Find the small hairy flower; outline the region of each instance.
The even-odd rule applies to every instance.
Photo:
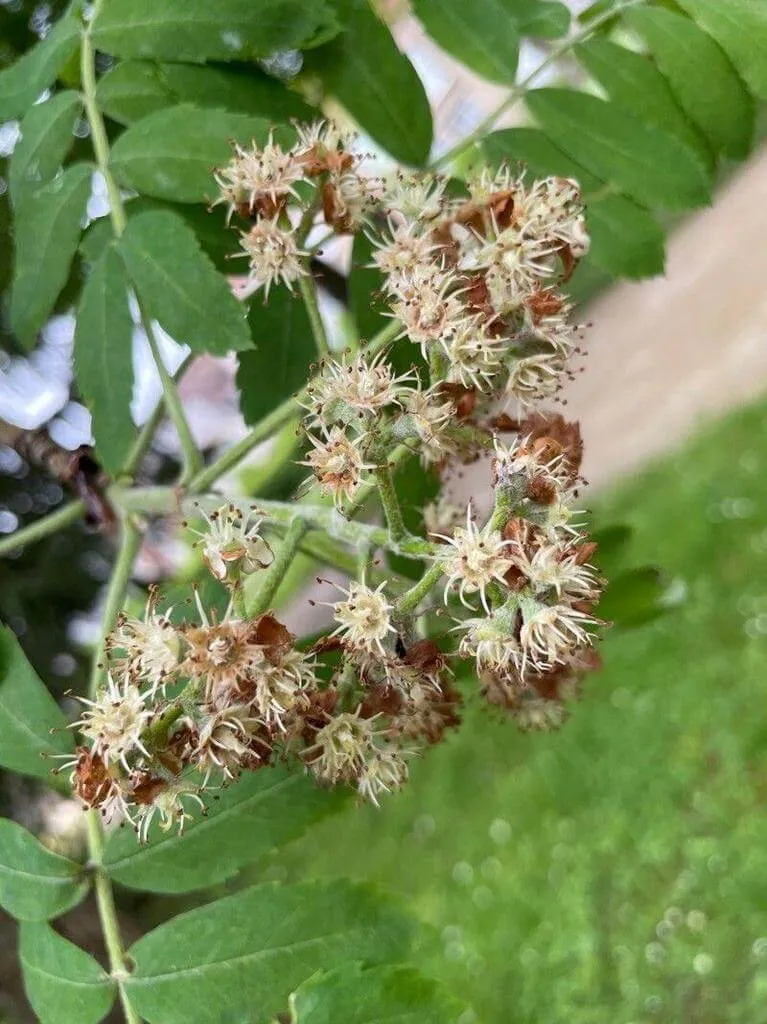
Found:
[[[360,796],[378,806],[380,796],[404,785],[408,777],[408,768],[404,753],[396,748],[391,746],[384,749],[377,749],[369,756],[360,770],[357,779],[357,788]]]
[[[379,190],[378,182],[361,174],[353,167],[340,170],[331,170],[323,188],[323,212],[326,223],[340,232],[346,233],[355,232],[364,222],[367,215],[375,205]]]
[[[334,425],[322,439],[308,434],[313,449],[301,464],[311,467],[323,493],[333,496],[336,506],[342,506],[345,500],[353,500],[361,481],[362,474],[365,470],[374,468],[364,462],[360,447],[364,440],[363,435],[350,440],[342,428]]]
[[[180,781],[168,785],[157,794],[152,801],[140,807],[134,819],[140,843],[147,843],[150,826],[154,820],[158,819],[160,828],[166,832],[176,827],[179,835],[183,834],[186,821],[193,819],[185,804],[189,802],[195,803],[203,815],[206,813],[205,805],[197,790],[188,783]]]
[[[121,613],[118,617],[115,629],[107,639],[107,650],[110,654],[116,649],[124,652],[124,657],[115,663],[115,671],[129,675],[135,682],[147,685],[151,694],[165,686],[175,674],[181,656],[181,639],[179,631],[172,624],[167,615],[159,615],[156,610],[158,593],[152,590],[148,599],[143,621]]]
[[[516,607],[502,606],[487,617],[468,619],[458,627],[465,632],[460,641],[459,651],[462,656],[472,656],[476,658],[478,674],[482,675],[486,671],[494,675],[504,675],[521,665],[522,653],[518,635]]]
[[[456,527],[452,537],[446,536],[441,537],[451,549],[441,558],[447,581],[445,588],[445,600],[450,589],[458,584],[460,601],[466,605],[466,594],[479,593],[483,605],[489,614],[490,610],[487,599],[487,589],[492,582],[503,583],[510,564],[507,552],[508,541],[504,541],[498,531],[479,530],[471,517],[471,506],[468,507],[465,527]]]
[[[382,201],[382,206],[391,213],[399,214],[405,221],[418,220],[429,222],[437,218],[443,209],[446,180],[440,177],[420,176],[405,173],[398,169],[386,180]]]
[[[273,552],[267,543],[260,535],[261,519],[252,520],[252,513],[244,514],[236,505],[223,505],[208,515],[201,507],[199,511],[207,526],[203,531],[192,530],[200,539],[195,545],[201,549],[204,562],[213,576],[222,583],[238,580],[241,575],[248,575],[269,565],[273,559]]]
[[[319,781],[332,785],[345,781],[353,781],[358,778],[374,748],[374,719],[362,719],[357,712],[353,713],[344,712],[334,716],[326,725],[317,731],[314,744],[307,753],[317,753],[308,763]]]
[[[511,362],[506,387],[507,396],[518,400],[524,407],[541,399],[555,395],[561,388],[566,369],[564,357],[559,353],[552,351],[545,351],[531,356],[515,359]]]
[[[398,287],[397,283],[404,276],[415,274],[424,267],[428,275],[431,271],[434,258],[439,250],[439,246],[427,235],[420,233],[418,223],[404,223],[399,225],[390,225],[391,231],[390,237],[376,240],[372,264],[387,275],[393,275],[389,282],[395,282],[395,294]]]
[[[526,579],[535,594],[553,593],[558,601],[594,601],[599,593],[599,581],[593,568],[583,562],[583,549],[574,544],[570,538],[551,538],[539,531],[534,532],[526,522],[519,536],[509,545],[507,552],[509,559]]]
[[[341,419],[376,415],[392,404],[400,404],[399,397],[402,387],[414,379],[414,374],[410,372],[396,377],[382,354],[370,361],[363,353],[358,353],[350,363],[343,363],[331,360],[323,366],[321,374],[307,388],[310,400],[309,407],[317,421],[328,424],[335,418]]]
[[[247,232],[241,235],[240,244],[244,252],[237,255],[247,256],[249,263],[248,285],[257,289],[262,287],[267,297],[273,284],[284,283],[290,290],[301,276],[305,276],[308,272],[301,258],[308,255],[297,247],[293,231],[280,226],[275,220],[261,219]]]
[[[453,444],[448,435],[448,430],[455,416],[455,404],[450,400],[445,398],[435,387],[426,390],[414,389],[407,393],[403,402],[406,425],[410,426],[420,442],[422,461],[427,465],[439,461],[452,450]]]
[[[486,391],[492,383],[492,379],[501,369],[501,362],[504,352],[505,343],[504,339],[491,335],[482,325],[475,321],[467,321],[443,344],[448,360],[448,380],[460,382],[464,386]]]
[[[519,638],[522,651],[522,672],[528,664],[536,671],[544,671],[563,661],[567,654],[591,643],[591,635],[585,627],[597,624],[597,620],[587,613],[565,604],[546,605],[532,599],[523,598],[520,602],[522,621]]]
[[[464,517],[463,508],[451,502],[444,494],[440,494],[435,502],[431,502],[425,505],[423,509],[424,528],[427,535],[440,539],[446,534],[451,535],[455,528],[463,523]]]
[[[192,759],[204,777],[203,786],[207,786],[211,773],[218,770],[227,778],[232,779],[239,775],[251,752],[250,747],[254,733],[260,724],[258,719],[252,718],[249,706],[235,704],[203,715],[195,724],[197,741],[192,751]]]
[[[92,752],[100,757],[106,766],[118,761],[126,770],[130,770],[128,756],[137,752],[149,756],[141,741],[141,737],[151,718],[151,710],[146,706],[147,693],[142,694],[138,687],[126,677],[120,684],[108,672],[106,688],[95,701],[78,698],[87,707],[80,720],[74,723],[91,743]]]
[[[470,318],[469,312],[456,291],[460,280],[454,274],[437,272],[421,268],[412,274],[403,275],[402,279],[397,275],[390,278],[389,288],[394,280],[398,297],[392,305],[393,314],[403,323],[403,334],[420,347],[424,357],[428,360],[429,348],[459,331]]]
[[[285,152],[270,136],[268,143],[261,148],[254,142],[249,150],[238,145],[234,146],[234,156],[230,163],[215,172],[215,179],[220,191],[219,201],[227,204],[230,218],[232,213],[245,209],[249,214],[257,211],[267,216],[275,216],[289,196],[299,198],[294,186],[296,182],[304,178],[304,169],[292,150]]]
[[[380,584],[375,590],[357,581],[351,581],[344,601],[337,602],[334,606],[334,617],[339,624],[332,635],[342,635],[352,646],[373,653],[385,654],[383,642],[395,630],[391,623],[392,606],[387,601],[383,593],[385,583]]]
[[[551,177],[534,182],[528,189],[520,184],[515,194],[515,216],[528,234],[557,241],[567,246],[574,258],[582,258],[589,250],[589,238],[578,183],[572,179]]]

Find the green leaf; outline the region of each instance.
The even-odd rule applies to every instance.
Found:
[[[604,184],[556,147],[550,139],[537,129],[517,128],[494,132],[483,141],[483,152],[492,164],[519,161],[535,176],[557,175],[577,179],[583,191],[591,243],[588,260],[613,275],[638,278],[663,272],[665,259],[663,230],[648,212],[626,197],[615,195],[600,195],[604,190]]]
[[[80,96],[75,91],[65,91],[57,94],[47,101],[32,107],[20,123],[21,135],[9,162],[9,188],[14,203],[18,202],[23,192],[36,189],[53,178],[66,156],[74,141],[73,131],[82,108]]]
[[[428,159],[432,141],[432,116],[425,90],[409,59],[399,51],[388,29],[374,13],[367,0],[337,0],[338,13],[344,30],[334,41],[306,56],[306,70],[317,75],[327,90],[343,105],[364,131],[397,159],[407,164],[424,165]]]
[[[638,625],[651,620],[665,611],[662,601],[668,579],[658,568],[648,566],[627,571],[611,578],[598,607],[598,615],[607,621],[623,627]]]
[[[72,737],[63,714],[27,660],[16,637],[9,628],[0,625],[0,767],[49,781],[53,764],[44,757],[70,753],[73,748]]]
[[[68,277],[71,262],[77,248],[81,232],[81,223],[90,193],[92,168],[85,164],[75,164],[47,185],[33,193],[24,191],[16,207],[15,224],[15,266],[10,309],[11,325],[19,340],[29,347],[34,346],[38,332],[46,322]]]
[[[592,263],[613,275],[630,278],[642,278],[664,273],[665,264],[665,238],[663,229],[647,211],[626,197],[615,195],[607,195],[600,198],[586,199],[586,220],[591,242],[588,258]]]
[[[119,137],[112,150],[111,166],[116,178],[123,184],[147,195],[176,202],[205,202],[216,196],[217,190],[213,174],[214,168],[230,160],[232,139],[247,143],[253,138],[262,144],[269,135],[269,123],[261,119],[214,109],[198,108],[187,103],[160,110],[136,122]]]
[[[410,946],[411,930],[408,918],[367,889],[340,882],[328,885],[312,884],[281,887],[268,885],[251,888],[179,916],[140,939],[129,952],[137,967],[125,984],[133,1006],[152,1024],[220,1024],[224,1010],[230,1024],[261,1024],[286,1007],[289,994],[317,970],[329,970],[351,960],[376,963],[402,958]]]
[[[474,0],[470,5],[460,0],[414,0],[413,9],[429,35],[445,50],[485,79],[513,86],[517,67],[520,36],[525,35],[536,35],[548,38],[556,38],[566,33],[570,19],[568,8],[559,3],[541,2],[537,0]]]
[[[110,0],[101,10],[94,24],[93,35],[96,47],[113,55],[126,58],[202,62],[209,60],[238,61],[266,57],[276,50],[298,48],[312,42],[317,33],[328,34],[335,32],[332,11],[323,0],[257,0],[217,0],[216,4],[208,0]]]
[[[703,205],[709,201],[709,179],[703,164],[685,145],[612,104],[584,93],[562,89],[538,89],[527,94],[526,102],[532,116],[560,148],[602,180],[629,194],[640,203],[663,209],[678,210]]]
[[[201,107],[217,107],[231,112],[263,117],[271,123],[289,122],[291,118],[310,121],[318,112],[281,83],[253,67],[243,70],[184,64],[125,61],[119,63],[100,80],[97,89],[97,101],[107,115],[124,124],[128,124],[168,106],[183,103],[193,103]]]
[[[210,260],[201,250],[194,233],[178,215],[169,211],[146,212],[128,220],[126,229],[117,246],[140,297],[152,315],[178,342],[188,344],[193,351],[220,355],[250,347],[251,342],[243,307],[234,297],[225,278],[215,270]]]
[[[77,19],[67,14],[54,26],[45,39],[37,43],[13,64],[0,72],[0,121],[21,116],[31,107],[47,87],[51,85],[64,65],[77,49],[80,31]]]
[[[642,36],[683,110],[703,132],[715,150],[736,159],[743,159],[751,148],[754,125],[754,102],[727,57],[716,42],[690,19],[661,8],[642,7],[627,11],[624,16],[631,27]]]
[[[760,0],[679,0],[680,6],[690,14],[700,26],[720,44],[753,92],[761,99],[767,99],[767,6]]]
[[[49,851],[36,838],[20,825],[7,819],[0,818],[0,904],[9,914],[20,920],[45,920],[60,915],[81,901],[89,889],[89,884],[84,875],[82,865]]]
[[[114,833],[107,842],[104,863],[111,876],[122,885],[155,892],[184,892],[216,884],[232,876],[241,868],[300,835],[315,822],[340,809],[345,802],[344,793],[321,790],[300,772],[281,767],[266,768],[245,777],[222,792],[220,799],[211,803],[207,815],[198,817],[187,825],[181,838],[152,826],[148,845],[140,845],[132,831],[127,829]]]
[[[19,951],[26,994],[41,1024],[98,1024],[110,1010],[116,994],[116,985],[94,959],[83,950],[59,935],[48,924],[25,922],[20,926]]]
[[[515,6],[512,0],[473,0],[470,5],[463,0],[414,0],[414,12],[422,23],[427,33],[446,51],[484,78],[503,84],[514,84],[517,65],[520,37],[510,9]]]
[[[613,104],[664,132],[674,136],[691,150],[708,166],[712,165],[712,153],[699,131],[692,126],[678,105],[668,83],[651,59],[604,39],[592,39],[575,47],[575,54],[588,72],[605,90]]]
[[[130,410],[133,385],[132,354],[133,325],[128,298],[130,283],[123,264],[113,246],[108,246],[92,268],[82,292],[77,314],[74,348],[75,373],[78,386],[91,412],[96,451],[105,469],[114,476],[119,472],[128,454],[135,432]]]
[[[409,966],[390,966],[363,970],[358,964],[308,979],[290,998],[291,1024],[372,1024],[457,1024],[467,1007],[454,999],[441,985]]]
[[[267,304],[261,304],[259,295],[253,300],[248,317],[255,349],[239,354],[236,382],[240,392],[240,407],[246,423],[253,426],[281,402],[301,389],[306,382],[310,366],[318,357],[307,312],[299,296],[293,295],[285,288],[272,289]]]

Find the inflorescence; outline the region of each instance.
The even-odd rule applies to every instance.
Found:
[[[240,234],[252,292],[293,285],[311,273],[307,234],[321,219],[334,234],[365,233],[399,339],[388,350],[326,356],[302,396],[310,482],[341,511],[353,512],[366,484],[378,482],[387,515],[396,496],[382,493],[392,451],[403,446],[440,474],[487,451],[492,455],[492,509],[483,523],[442,495],[423,510],[424,534],[413,549],[391,528],[390,550],[423,558],[438,595],[384,575],[368,560],[363,579],[352,580],[332,606],[334,622],[319,642],[302,646],[271,611],[249,618],[242,610],[243,578],[269,570],[275,524],[228,505],[205,517],[196,540],[210,574],[231,590],[232,600],[220,619],[205,609],[198,593],[195,621],[176,623],[151,595],[143,620],[122,616],[108,642],[107,686],[76,723],[86,741],[73,764],[75,790],[86,804],[131,820],[143,839],[153,819],[167,829],[205,806],[204,795],[243,774],[281,761],[300,764],[322,785],[348,784],[373,803],[407,779],[409,759],[457,724],[461,699],[449,666],[470,658],[487,701],[508,711],[526,729],[558,726],[583,674],[598,665],[593,643],[600,622],[594,613],[604,582],[590,563],[595,550],[574,513],[582,454],[579,429],[558,414],[533,412],[531,403],[556,396],[569,375],[580,332],[562,288],[589,244],[577,182],[557,177],[533,182],[508,170],[484,171],[461,190],[441,178],[397,173],[386,182],[364,175],[350,138],[325,122],[298,130],[294,142],[236,147],[231,162],[216,172],[220,203],[248,228]]]

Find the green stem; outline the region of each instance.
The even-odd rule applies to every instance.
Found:
[[[393,478],[390,466],[386,463],[375,470],[374,474],[377,484],[379,494],[384,511],[391,541],[396,544],[403,540],[407,534],[399,502],[394,485]]]
[[[103,119],[96,98],[95,52],[92,44],[91,31],[103,4],[103,0],[96,0],[89,23],[83,30],[81,46],[81,78],[84,104],[91,132],[92,143],[97,165],[105,181],[110,207],[110,216],[115,237],[119,239],[126,227],[127,219],[119,188],[110,170],[110,149]],[[182,482],[186,483],[199,468],[201,457],[194,443],[173,378],[168,372],[160,356],[152,322],[143,311],[139,302],[141,317],[160,379],[167,411],[177,430],[184,458],[184,471]]]
[[[507,112],[522,99],[540,73],[567,53],[576,45],[589,37],[595,29],[625,10],[646,2],[646,0],[624,0],[601,13],[580,30],[551,49],[546,58],[525,78],[512,89],[498,107],[494,110],[466,137],[432,163],[431,169],[436,169],[449,164],[466,150],[481,140],[490,132],[500,116]]]
[[[257,592],[254,596],[248,612],[251,617],[259,616],[267,610],[299,548],[309,525],[305,520],[296,518],[292,523],[272,563],[264,574]]]
[[[318,354],[321,359],[331,354],[327,336],[318,305],[316,284],[311,272],[299,278],[299,287],[309,319]]]
[[[6,538],[0,541],[0,557],[11,553],[19,548],[44,538],[81,518],[85,510],[85,503],[80,500],[74,500],[65,504],[50,514],[41,518],[18,530]]]
[[[426,572],[421,580],[403,594],[396,603],[396,612],[400,614],[409,614],[415,611],[422,600],[427,596],[437,583],[443,574],[443,569],[441,561],[437,560]]]
[[[109,962],[111,976],[116,982],[125,1020],[129,1024],[141,1024],[141,1020],[131,1005],[123,981],[130,974],[120,934],[118,918],[111,881],[103,866],[103,834],[98,813],[95,809],[89,809],[86,814],[89,855],[93,873],[98,911]]]
[[[134,561],[141,543],[141,533],[132,518],[126,517],[123,523],[120,545],[108,589],[101,627],[101,633],[93,663],[89,689],[89,698],[94,699],[103,679],[106,637],[111,631],[124,602],[125,594],[130,578]]]

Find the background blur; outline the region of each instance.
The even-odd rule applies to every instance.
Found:
[[[470,710],[468,726],[413,767],[413,784],[378,811],[366,807],[331,820],[257,873],[274,878],[351,873],[399,892],[427,924],[422,951],[424,965],[471,999],[485,1024],[637,1024],[644,1021],[749,1024],[767,1022],[767,583],[767,304],[764,211],[767,206],[767,149],[763,149],[721,185],[715,206],[680,223],[669,245],[666,277],[597,292],[582,313],[588,323],[586,371],[570,386],[565,414],[581,420],[586,442],[587,501],[598,525],[621,521],[634,530],[626,557],[662,566],[667,576],[668,615],[607,637],[604,662],[560,733],[526,735]],[[33,663],[60,698],[80,681],[110,555],[107,544],[78,526],[0,563],[0,616],[18,632]],[[0,354],[0,418],[10,417],[11,402],[48,423],[61,443],[73,447],[89,435],[87,413],[69,400],[68,352],[72,326],[65,316],[50,327],[45,344],[26,365]],[[442,150],[468,133],[497,102],[499,92],[452,61],[393,2],[388,11],[431,96]],[[181,385],[195,433],[209,448],[233,440],[241,433],[231,365],[202,358]],[[58,505],[62,488],[0,445],[0,534]],[[39,799],[31,784],[3,778],[0,811],[50,835],[65,827],[70,807]],[[28,1019],[16,977],[8,920],[0,933],[0,1007],[12,1022]],[[138,567],[144,581],[164,577],[187,557],[166,534],[150,535]],[[170,903],[124,895],[125,935],[163,916]],[[87,903],[64,922],[82,944],[97,944]],[[169,431],[151,456],[161,475],[175,446]],[[467,493],[486,489],[481,465],[462,481]],[[143,401],[151,409],[154,383],[148,379]],[[541,57],[523,52],[522,73]],[[0,141],[11,146],[11,129],[0,126]],[[327,315],[339,315],[331,298]]]

